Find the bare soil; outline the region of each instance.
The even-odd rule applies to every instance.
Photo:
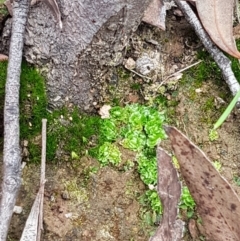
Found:
[[[156,227],[147,225],[141,218],[141,209],[138,199],[143,193],[146,188],[141,181],[135,168],[127,171],[123,171],[112,167],[105,167],[94,173],[89,172],[91,167],[99,167],[98,161],[88,157],[83,157],[77,165],[61,162],[63,164],[48,164],[47,168],[44,207],[44,231],[41,240],[50,241],[56,240],[61,241],[71,240],[118,241],[136,240],[141,241],[147,240]],[[194,142],[201,147],[212,160],[217,160],[222,164],[221,173],[233,186],[237,193],[240,194],[240,188],[233,181],[233,176],[240,176],[240,142],[239,111],[235,110],[220,129],[218,141],[209,142],[208,133],[210,128],[209,124],[204,122],[202,117],[209,114],[201,108],[208,98],[212,97],[217,100],[222,92],[229,92],[228,88],[224,83],[220,86],[207,79],[201,87],[201,91],[196,93],[197,97],[193,101],[188,93],[191,84],[182,86],[178,84],[174,86],[175,95],[169,90],[168,95],[169,100],[175,99],[178,103],[176,107],[175,125],[187,135]],[[144,52],[154,51],[160,54],[161,76],[167,76],[191,64],[196,61],[196,48],[199,44],[197,38],[185,20],[169,14],[166,33],[143,23],[132,38],[130,55],[134,58],[139,57]],[[24,211],[20,214],[14,214],[8,240],[19,240],[25,222],[38,189],[39,175],[40,169],[38,165],[29,164],[23,170],[23,182],[17,203]],[[125,85],[122,93],[123,99],[128,103],[130,95],[136,95],[134,100],[129,102],[144,101],[144,93],[132,93],[132,90]],[[134,160],[134,154],[128,150],[121,149],[124,160]],[[187,232],[183,240],[193,240]],[[170,150],[167,140],[163,145]]]

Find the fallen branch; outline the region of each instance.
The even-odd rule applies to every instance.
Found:
[[[29,0],[13,1],[13,9],[12,32],[10,45],[9,60],[7,72],[7,77],[5,91],[4,120],[4,139],[3,162],[3,172],[2,193],[0,207],[0,241],[5,241],[7,237],[7,233],[18,193],[21,183],[21,154],[19,142],[19,99],[20,77],[22,57],[23,40],[29,7]]]
[[[216,46],[203,28],[199,20],[187,2],[179,0],[174,0],[177,6],[180,8],[187,20],[194,29],[197,35],[202,42],[207,51],[208,51],[215,61],[221,70],[224,79],[228,85],[230,90],[233,96],[234,94],[234,97],[239,90],[240,90],[240,86],[238,82],[235,77],[231,67],[231,62]]]

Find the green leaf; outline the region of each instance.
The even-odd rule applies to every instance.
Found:
[[[121,161],[121,153],[117,146],[114,145],[114,144],[107,142],[106,142],[101,146],[100,146],[99,150],[98,159],[100,163],[104,166],[110,163],[114,165],[116,165],[120,163]]]
[[[116,126],[113,120],[109,119],[104,119],[101,128],[100,133],[101,131],[102,136],[104,136],[106,140],[111,141],[115,141],[118,136],[118,134]]]
[[[138,130],[133,130],[135,131],[129,131],[125,134],[125,138],[121,141],[121,145],[125,148],[136,151],[139,151],[143,149],[146,143],[146,136],[142,132]]]
[[[228,106],[224,112],[220,117],[216,123],[215,124],[213,128],[215,130],[221,126],[222,124],[227,118],[235,106],[237,102],[240,97],[240,90],[239,90],[233,99]]]

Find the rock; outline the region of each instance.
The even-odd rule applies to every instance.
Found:
[[[21,214],[23,210],[24,209],[20,206],[14,206],[13,212],[16,214]]]
[[[155,61],[147,55],[145,53],[145,55],[141,57],[138,60],[137,58],[136,65],[136,69],[140,74],[145,75],[149,74],[152,71],[156,69]]]
[[[124,65],[126,69],[127,69],[131,70],[135,68],[136,64],[136,63],[132,58],[128,58],[125,63]]]

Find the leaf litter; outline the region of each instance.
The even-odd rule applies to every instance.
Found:
[[[60,228],[66,227],[58,240],[64,240],[64,238],[71,238],[71,240],[79,240],[80,235],[82,240],[111,240],[126,240],[127,232],[129,236],[129,227],[131,227],[138,238],[137,240],[145,240],[147,239],[142,229],[134,229],[134,225],[136,227],[141,224],[137,223],[138,218],[136,217],[139,207],[132,197],[127,202],[124,198],[122,198],[125,193],[119,191],[124,187],[121,185],[117,185],[125,179],[124,185],[128,186],[132,181],[123,176],[121,178],[117,177],[113,170],[106,168],[102,171],[100,176],[96,177],[96,176],[91,177],[91,187],[94,190],[98,190],[95,188],[100,188],[98,195],[104,194],[106,198],[104,202],[100,201],[99,206],[96,206],[91,215],[90,212],[83,213],[88,206],[74,204],[73,200],[62,200],[61,193],[64,188],[63,184],[56,181],[57,180],[63,180],[76,175],[75,171],[70,171],[68,166],[60,166],[57,171],[54,167],[50,168],[51,170],[48,174],[49,183],[47,183],[46,187],[45,206],[46,204],[45,218],[49,220],[46,227],[45,240],[55,240],[58,234],[52,232],[53,228],[50,224],[54,222],[53,215],[58,221],[59,226],[55,227],[56,233]],[[123,220],[119,217],[124,214],[120,210],[111,212],[111,209],[119,208],[122,204],[125,211],[130,214],[126,216],[130,219],[131,225],[124,226],[126,236],[118,239],[111,235],[112,232],[116,235],[121,233]],[[225,158],[224,154],[221,154],[225,161],[223,165],[225,169],[230,167],[227,161],[232,160],[236,161],[238,153],[237,149],[231,149],[229,144],[227,152],[230,156]],[[30,205],[29,200],[25,202],[24,201],[27,196],[35,194],[32,187],[25,185],[21,191],[22,200],[18,201],[25,204],[25,209],[28,204]],[[220,139],[225,140],[226,135],[230,136],[230,140],[233,132],[237,133],[235,129],[231,129],[232,122],[230,121],[223,128],[224,135],[220,135]],[[72,222],[68,219],[64,219],[64,215],[60,213],[66,210],[67,214],[73,210],[79,210],[78,219],[76,219]],[[33,183],[33,187],[36,186],[36,180],[34,185],[34,181],[36,170],[33,170],[32,174],[28,169],[24,174],[25,182]],[[196,127],[197,122],[190,123],[185,127],[180,120],[180,127],[189,131]],[[174,56],[175,46],[168,48],[169,56],[170,58],[179,57],[179,55]],[[140,180],[135,176],[134,180],[139,180],[139,190],[136,186],[132,189],[140,193],[145,188],[140,185]],[[213,146],[217,146],[222,145],[220,141],[208,148],[204,145],[204,151],[211,152]],[[83,165],[95,165],[94,160],[81,161]],[[17,227],[19,226],[18,217],[16,214],[12,223]],[[96,192],[93,192],[92,206],[96,205]],[[17,235],[18,231],[13,225],[13,230],[11,230],[11,235]],[[119,207],[116,205],[118,202],[113,203],[109,206],[110,200],[119,200]],[[76,222],[79,222],[84,231],[79,231]],[[177,37],[177,44],[182,46],[181,38]],[[78,175],[80,176],[84,167],[82,166],[78,170]],[[191,135],[200,135],[198,130],[194,133],[190,131]],[[202,137],[197,141],[201,143],[200,139],[207,135],[203,130]],[[104,172],[109,174],[109,179],[106,179]],[[169,57],[169,66],[176,63],[171,62]],[[96,185],[96,181],[99,178],[100,185]],[[97,213],[97,208],[100,208],[102,212]],[[231,180],[231,175],[228,175],[228,180]],[[71,225],[67,226],[67,222],[71,222]],[[94,230],[98,230],[98,234],[94,233]],[[222,143],[227,146],[226,142]],[[222,147],[220,151],[224,151]],[[110,219],[106,218],[110,215]],[[180,118],[184,116],[181,114]],[[103,207],[110,207],[107,209]],[[102,200],[100,197],[98,200]]]

